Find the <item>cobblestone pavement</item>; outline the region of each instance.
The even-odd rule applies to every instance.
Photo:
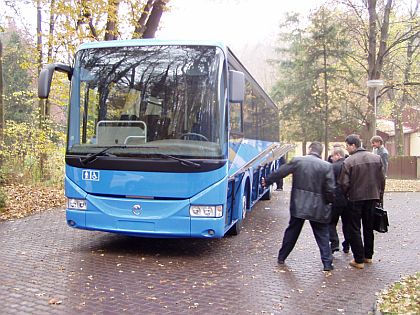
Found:
[[[19,220],[0,223],[0,313],[8,314],[177,314],[210,312],[220,314],[364,314],[371,312],[375,299],[375,293],[404,275],[420,271],[420,253],[418,244],[420,215],[420,193],[388,193],[385,197],[385,205],[389,213],[390,231],[386,234],[376,234],[376,251],[373,264],[366,266],[364,270],[357,270],[347,266],[352,256],[340,252],[335,254],[335,270],[331,273],[323,273],[318,250],[309,225],[306,223],[296,246],[283,268],[277,265],[276,259],[283,233],[288,221],[288,207],[289,191],[274,192],[272,201],[260,202],[247,217],[241,235],[219,239],[146,239],[72,229],[66,227],[64,210],[49,211]]]

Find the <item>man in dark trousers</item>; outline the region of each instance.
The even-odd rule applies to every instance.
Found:
[[[303,226],[305,220],[309,220],[311,226],[320,251],[322,263],[324,267],[324,271],[329,271],[333,270],[331,250],[329,244],[329,224],[331,217],[331,204],[334,198],[335,181],[331,163],[322,160],[321,156],[323,148],[321,142],[313,142],[309,147],[309,154],[303,157],[295,157],[288,163],[283,165],[276,171],[270,174],[266,179],[262,178],[262,185],[265,187],[271,185],[279,178],[283,178],[289,174],[293,174],[292,187],[290,205],[290,219],[289,224],[284,234],[282,246],[279,252],[278,259],[278,264],[283,264],[286,259],[295,246]]]
[[[342,221],[342,229],[344,237],[344,240],[342,244],[343,248],[343,252],[347,253],[349,252],[348,219],[348,213],[347,206],[348,202],[342,191],[340,184],[336,184],[335,195],[335,199],[332,206],[332,216],[331,221],[329,227],[329,234],[331,246],[332,253],[339,251],[339,238],[337,232],[337,224],[341,215]],[[345,159],[346,155],[344,151],[341,147],[334,147],[333,151],[331,155],[331,160],[333,168],[334,175],[336,183],[341,172],[342,166]]]
[[[382,162],[380,156],[367,151],[361,147],[361,143],[360,138],[353,134],[348,136],[345,141],[347,150],[351,156],[344,160],[342,170],[340,175],[338,181],[349,201],[348,207],[349,219],[349,230],[350,244],[354,258],[349,264],[354,267],[360,269],[364,269],[364,263],[372,263],[372,258],[374,251],[374,240],[373,223],[374,209],[377,202],[383,198],[385,179]],[[363,241],[361,234],[361,221],[363,226]]]

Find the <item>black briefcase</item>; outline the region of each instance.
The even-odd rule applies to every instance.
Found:
[[[384,233],[388,232],[389,221],[388,220],[387,211],[380,207],[376,207],[374,211],[373,228],[376,232]]]

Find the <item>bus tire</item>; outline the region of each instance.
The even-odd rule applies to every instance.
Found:
[[[241,218],[238,218],[238,220],[231,228],[229,232],[229,234],[234,235],[239,235],[241,231],[242,227],[243,220],[244,220],[246,216],[247,206],[247,196],[246,192],[245,192],[242,197],[242,206],[241,204],[242,210],[241,208],[242,213]]]

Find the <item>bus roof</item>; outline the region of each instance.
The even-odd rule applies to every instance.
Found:
[[[219,41],[211,40],[177,40],[155,39],[132,39],[130,40],[125,40],[103,41],[98,41],[81,44],[78,48],[78,50],[84,49],[95,48],[119,47],[132,46],[140,46],[167,45],[186,45],[209,46],[213,46],[220,47],[223,51],[227,51],[227,46],[223,43]]]

